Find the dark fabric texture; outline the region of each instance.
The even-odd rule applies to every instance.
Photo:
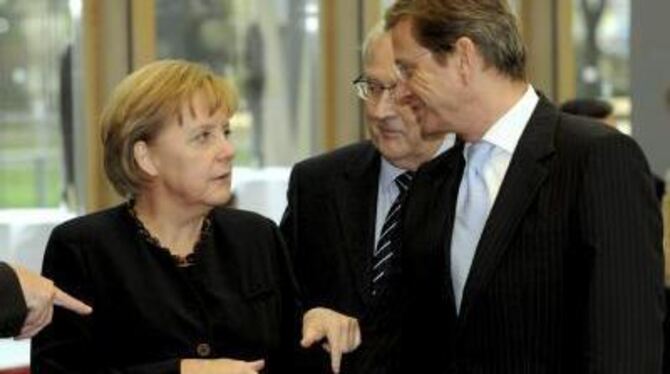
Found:
[[[150,244],[139,232],[126,206],[121,206],[70,221],[54,229],[47,245],[43,271],[57,286],[92,306],[95,310],[90,317],[81,317],[59,308],[55,311],[53,323],[32,341],[32,373],[178,373],[181,358],[228,358],[246,360],[266,359],[266,369],[262,372],[271,374],[293,372],[291,366],[298,343],[299,314],[294,281],[283,242],[274,223],[256,214],[230,209],[215,209],[211,217],[211,231],[200,249],[194,252],[195,264],[187,268],[178,267],[168,251]]]
[[[13,269],[6,263],[0,262],[0,338],[11,337],[19,335],[21,329],[24,321],[27,315],[27,308],[26,304],[19,281]]]
[[[357,350],[344,356],[341,373],[384,373],[396,356],[391,352],[398,340],[399,313],[397,295],[392,291],[397,288],[398,269],[397,258],[390,270],[388,286],[380,297],[371,297],[372,269],[378,184],[381,158],[378,152],[370,142],[361,142],[300,162],[294,166],[289,183],[288,206],[280,226],[293,257],[297,279],[303,291],[306,308],[323,306],[358,319],[362,333],[362,344]],[[330,373],[328,354],[321,352],[322,373]]]
[[[402,343],[403,366],[397,372],[469,373],[660,373],[662,361],[664,302],[661,216],[649,168],[641,150],[631,138],[587,119],[562,114],[542,97],[520,140],[482,234],[465,288],[460,315],[456,314],[449,270],[449,247],[457,192],[463,169],[462,147],[456,147],[435,162],[419,171],[406,204],[403,273],[407,288]]]

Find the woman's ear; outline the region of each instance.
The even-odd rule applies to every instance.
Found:
[[[140,140],[134,143],[133,148],[133,154],[135,161],[142,171],[148,175],[154,177],[158,175],[158,170],[151,156],[151,151],[145,141]]]

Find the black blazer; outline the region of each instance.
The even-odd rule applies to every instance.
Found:
[[[534,112],[520,140],[480,240],[465,289],[460,314],[456,315],[449,271],[449,248],[457,193],[463,168],[462,145],[420,171],[415,180],[406,208],[404,274],[407,287],[407,310],[403,334],[404,372],[466,373],[660,373],[662,352],[662,325],[664,310],[661,218],[648,165],[638,145],[629,137],[586,119],[560,113],[543,97]]]
[[[362,142],[297,163],[292,170],[288,193],[288,206],[280,226],[294,259],[294,267],[298,281],[302,288],[306,309],[318,306],[323,306],[359,319],[362,332],[362,344],[357,350],[343,357],[342,373],[373,373],[388,360],[388,349],[392,342],[391,336],[393,311],[387,307],[391,300],[390,296],[385,299],[385,306],[371,299],[371,260],[374,244],[378,183],[381,156],[370,142]],[[331,372],[326,364],[323,372]],[[324,362],[328,357],[323,353]]]
[[[16,275],[12,268],[6,263],[0,262],[0,338],[15,336],[19,334],[27,314],[27,308],[20,284]]]
[[[151,244],[140,233],[125,204],[117,207],[67,222],[54,229],[46,249],[43,271],[58,287],[88,303],[95,309],[91,317],[81,317],[57,307],[52,323],[32,342],[32,373],[178,373],[180,358],[230,358],[247,360],[266,359],[266,373],[285,373],[290,371],[289,361],[293,360],[292,352],[297,345],[298,320],[293,283],[283,243],[273,222],[256,214],[230,209],[214,209],[211,215],[211,230],[200,248],[195,252],[195,265],[184,268],[177,267],[169,252]]]

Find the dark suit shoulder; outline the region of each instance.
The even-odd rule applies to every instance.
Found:
[[[57,235],[64,239],[92,239],[98,236],[105,237],[109,237],[111,230],[119,226],[120,223],[126,221],[127,217],[126,207],[125,203],[117,206],[71,219],[60,224],[53,229],[52,235]]]
[[[353,163],[355,163],[359,160],[363,162],[377,156],[377,151],[370,141],[363,141],[357,143],[345,146],[326,153],[309,158],[297,163],[294,167],[294,171],[299,169],[303,172],[322,174],[336,172],[342,170]]]
[[[556,147],[557,151],[571,158],[575,157],[579,159],[597,157],[602,154],[605,157],[627,154],[634,155],[636,159],[646,160],[641,149],[635,140],[631,137],[613,128],[592,119],[568,114],[561,114],[556,134]]]
[[[579,170],[576,174],[571,172],[570,175],[578,175],[580,180],[587,181],[597,179],[602,179],[616,175],[621,178],[642,178],[645,184],[651,185],[649,166],[643,151],[633,138],[611,127],[589,118],[560,113],[555,136],[555,149],[563,170]]]
[[[277,226],[273,220],[254,212],[232,208],[214,208],[213,215],[215,224],[222,227],[227,231],[238,232],[253,232],[260,229],[267,230],[274,230]]]
[[[569,114],[561,114],[558,129],[559,135],[563,136],[565,140],[568,140],[578,144],[590,144],[605,139],[629,138],[628,136],[609,126],[593,119],[581,116],[577,116]]]

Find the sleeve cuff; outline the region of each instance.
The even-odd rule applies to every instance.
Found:
[[[0,337],[10,337],[19,335],[27,314],[27,307],[19,281],[13,269],[8,264],[0,262],[0,305],[3,305],[0,309]]]

